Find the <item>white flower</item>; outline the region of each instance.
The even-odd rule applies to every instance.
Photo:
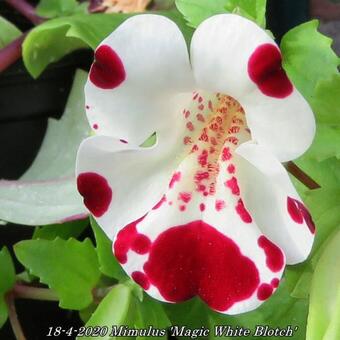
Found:
[[[254,23],[237,15],[227,14],[211,17],[200,25],[192,38],[190,60],[184,38],[176,25],[165,17],[147,14],[130,18],[101,43],[95,54],[96,59],[91,69],[86,89],[87,116],[97,135],[84,141],[79,150],[77,164],[78,187],[87,207],[110,238],[114,238],[114,253],[126,272],[154,298],[169,302],[180,302],[197,295],[213,309],[226,314],[235,314],[253,310],[271,295],[277,287],[286,263],[294,264],[305,260],[311,249],[314,236],[314,224],[281,163],[298,157],[311,145],[315,131],[315,122],[310,107],[288,78],[282,67],[281,53],[272,38]],[[158,140],[152,148],[139,147],[154,132]]]

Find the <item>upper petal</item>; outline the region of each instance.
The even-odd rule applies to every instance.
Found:
[[[99,135],[110,135],[137,144],[144,142],[154,131],[168,123],[172,112],[169,104],[174,96],[181,92],[193,89],[193,79],[186,44],[183,36],[175,23],[162,16],[145,14],[132,17],[127,20],[112,33],[100,44],[95,53],[95,61],[92,66],[85,89],[88,120]]]
[[[269,150],[261,146],[250,143],[245,143],[239,147],[236,151],[240,156],[238,169],[241,189],[244,194],[244,199],[245,203],[261,230],[286,253],[287,264],[295,264],[304,261],[308,256],[311,250],[314,239],[315,227],[310,214],[303,204],[290,179],[286,170],[276,158],[272,156]]]
[[[253,22],[240,16],[231,14],[223,14],[209,18],[200,25],[193,36],[191,47],[191,54],[194,76],[199,86],[207,91],[220,92],[230,95],[239,101],[245,110],[249,128],[251,129],[253,138],[270,149],[282,162],[293,159],[305,152],[312,142],[315,132],[315,123],[312,111],[306,101],[290,81],[282,67],[282,61],[281,52],[271,37]]]

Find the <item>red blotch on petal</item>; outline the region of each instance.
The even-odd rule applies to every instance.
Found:
[[[279,285],[280,280],[278,278],[274,278],[271,282],[271,284],[273,288],[277,288]]]
[[[246,209],[242,200],[240,199],[237,204],[235,210],[236,208],[236,211],[239,215],[243,221],[243,222],[248,223],[252,223],[252,218],[248,211]]]
[[[169,184],[169,188],[172,189],[174,187],[175,183],[180,181],[181,177],[181,172],[175,172],[177,173],[173,173],[175,174],[173,175]]]
[[[287,209],[289,214],[295,223],[302,224],[303,224],[304,221],[312,234],[315,234],[316,230],[316,228],[313,220],[311,215],[305,206],[299,201],[290,197],[287,197]]]
[[[259,288],[258,287],[257,295],[258,299],[262,301],[267,300],[273,293],[273,287],[271,285],[267,284],[261,284]]]
[[[243,256],[237,244],[231,239],[219,232],[214,228],[202,221],[195,221],[184,225],[173,227],[160,234],[154,242],[150,251],[149,259],[144,266],[144,270],[151,284],[157,287],[160,293],[169,302],[179,302],[187,300],[197,295],[212,308],[218,311],[226,311],[236,303],[250,298],[259,285],[259,272],[253,261],[247,257]]]
[[[293,91],[293,86],[282,66],[282,58],[280,50],[274,44],[263,44],[257,48],[251,56],[248,63],[248,73],[250,78],[258,87],[262,93],[268,96],[278,98],[287,98]]]
[[[226,205],[225,201],[221,200],[216,200],[215,205],[215,207],[216,211],[220,211],[224,209]]]
[[[266,263],[269,269],[274,272],[278,272],[283,268],[284,264],[284,256],[280,248],[277,246],[264,236],[261,236],[258,240],[258,244],[264,251],[266,255]]]
[[[147,277],[144,273],[138,271],[134,271],[131,276],[133,280],[145,290],[148,290],[150,287],[150,283]]]
[[[222,153],[222,161],[227,161],[231,159],[232,157],[232,155],[230,151],[230,148],[226,147],[228,148],[223,148]]]
[[[156,210],[160,208],[163,204],[164,203],[166,202],[166,197],[164,194],[163,196],[159,202],[152,208],[152,210]]]
[[[178,195],[178,199],[184,202],[185,203],[189,203],[192,197],[191,193],[185,192],[180,192]]]
[[[139,254],[145,254],[148,252],[151,245],[151,241],[144,234],[139,234],[136,227],[138,223],[139,223],[146,217],[144,216],[131,223],[122,229],[117,235],[116,240],[113,245],[113,250],[115,255],[117,259],[121,264],[125,264],[127,261],[127,254],[130,249],[134,251]]]
[[[112,199],[112,190],[109,185],[106,179],[102,176],[96,173],[89,172],[80,174],[77,179],[77,185],[79,193],[84,197],[84,204],[95,217],[100,217],[107,211]]]
[[[91,67],[89,77],[92,83],[96,86],[103,89],[113,89],[119,86],[126,78],[126,74],[123,63],[120,58],[117,54],[110,46],[106,45],[101,45],[95,52],[95,60]]]
[[[232,194],[236,195],[240,195],[240,191],[237,180],[235,177],[232,177],[231,179],[225,182],[225,185],[231,190]]]
[[[205,204],[203,203],[201,203],[199,207],[201,212],[205,211]]]

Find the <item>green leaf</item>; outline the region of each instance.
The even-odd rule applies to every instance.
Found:
[[[83,219],[85,220],[80,220],[72,222],[67,222],[62,224],[58,224],[48,225],[36,228],[33,234],[32,239],[38,239],[53,240],[58,237],[62,239],[66,240],[72,237],[77,239],[80,235],[86,228],[89,224],[89,219]]]
[[[78,310],[86,308],[93,301],[92,290],[96,285],[100,277],[99,266],[95,250],[89,238],[82,242],[76,240],[72,238],[66,241],[58,238],[52,241],[48,240],[32,240],[22,241],[16,244],[14,248],[16,256],[23,265],[29,269],[30,273],[39,277],[41,282],[47,284],[50,288],[56,292],[60,300],[60,307],[68,309],[73,309]]]
[[[182,13],[184,17],[188,22],[189,26],[196,28],[201,22],[210,17],[217,14],[221,14],[227,12],[225,7],[228,1],[229,0],[213,0],[215,1],[207,0],[176,0],[176,6],[178,10]]]
[[[110,336],[113,325],[119,328],[119,326],[128,327],[132,327],[134,324],[136,304],[136,301],[130,289],[126,286],[122,284],[119,284],[114,286],[101,302],[89,320],[86,324],[86,327],[94,327],[98,326],[102,328],[107,327],[108,331],[106,335],[99,338],[103,340],[116,339],[116,337]],[[82,339],[86,340],[93,339],[93,337],[77,337],[77,339]],[[131,337],[119,337],[119,339],[131,339]]]
[[[0,181],[0,219],[15,223],[27,225],[43,225],[61,222],[70,218],[79,218],[88,215],[76,187],[74,172],[76,155],[80,142],[89,135],[90,130],[85,113],[84,85],[88,75],[83,71],[77,71],[72,89],[62,118],[58,121],[54,119],[49,120],[47,132],[39,152],[32,165],[19,181]]]
[[[21,31],[14,25],[1,16],[0,17],[0,49],[6,46],[21,35]]]
[[[340,328],[339,324],[340,310],[340,268],[339,264],[340,252],[340,230],[338,230],[327,244],[316,266],[314,275],[312,280],[311,289],[310,304],[306,340],[315,340],[324,339],[335,340],[340,338]]]
[[[5,294],[14,286],[15,282],[15,270],[12,259],[8,250],[6,247],[3,247],[0,252],[0,329],[6,321],[8,316],[8,312],[7,307],[5,300]]]
[[[100,267],[99,268],[102,273],[110,277],[114,278],[118,280],[123,280],[127,278],[127,276],[124,272],[122,268],[114,256],[112,250],[112,242],[106,235],[99,226],[92,216],[91,216],[90,220],[93,231],[95,235],[96,243],[96,249],[99,263]]]
[[[50,20],[34,28],[28,35],[23,44],[23,59],[26,67],[33,77],[38,77],[48,64],[58,61],[64,56],[73,51],[82,48],[90,48],[94,49],[99,43],[129,16],[122,14],[94,14],[90,15],[84,14],[77,15]]]
[[[242,12],[246,13],[249,18],[252,19],[257,22],[259,26],[265,28],[266,24],[266,4],[267,0],[229,0],[226,5],[226,9],[230,12],[237,12],[238,9],[241,10],[241,14],[242,16]]]
[[[163,330],[161,329],[166,329],[171,326],[171,322],[165,312],[163,307],[161,303],[151,298],[145,294],[145,296],[142,302],[138,304],[136,320],[134,325],[139,329],[147,329],[151,324],[153,328]],[[154,337],[150,336],[146,337],[141,336],[137,337],[138,340],[157,339],[167,339],[167,335],[163,336]]]
[[[276,327],[285,328],[290,325],[294,331],[296,326],[298,327],[294,334],[293,339],[305,339],[305,332],[308,308],[308,301],[305,299],[296,299],[291,297],[284,281],[282,281],[278,289],[273,296],[257,309],[251,312],[235,316],[223,316],[223,315],[211,312],[209,317],[211,327],[218,325],[230,325],[235,329],[237,326],[247,328],[254,332],[258,324],[259,325],[264,326],[266,325],[275,329]],[[267,339],[277,339],[277,337],[264,337]],[[210,339],[221,339],[211,335]],[[249,337],[238,337],[238,339],[249,339]],[[225,337],[225,339],[234,339],[230,337]]]
[[[321,80],[328,80],[338,73],[339,59],[331,47],[332,40],[317,31],[319,23],[316,19],[298,26],[287,33],[283,38],[281,44],[281,48],[283,55],[283,66],[291,79],[299,90],[305,97],[308,101],[312,99],[317,85]],[[325,103],[320,104],[325,105]]]
[[[80,5],[79,4],[77,0],[40,0],[40,1],[37,7],[37,14],[43,17],[50,18],[61,16],[65,16],[70,15],[79,10]]]
[[[207,0],[176,0],[176,5],[179,11],[183,14],[189,25],[195,28],[204,20],[214,15],[226,13],[236,13],[256,21],[260,26],[265,27],[266,0],[213,0],[215,1]]]

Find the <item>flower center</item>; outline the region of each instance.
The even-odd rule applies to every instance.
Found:
[[[195,92],[193,95],[193,100],[189,109],[184,109],[183,113],[186,123],[187,134],[182,141],[187,146],[186,153],[186,158],[189,157],[192,171],[195,169],[194,177],[197,187],[196,189],[201,192],[206,196],[215,192],[216,178],[220,170],[220,164],[224,162],[228,163],[227,171],[231,174],[235,172],[235,167],[231,161],[236,147],[250,139],[250,131],[247,126],[244,110],[237,100],[229,96],[220,94],[210,95],[205,95]],[[232,190],[237,191],[236,187]]]

